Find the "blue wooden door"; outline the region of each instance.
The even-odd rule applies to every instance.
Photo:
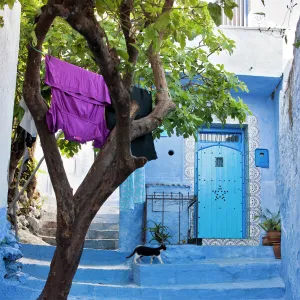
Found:
[[[205,147],[201,147],[197,152],[198,168],[198,238],[243,238],[243,154],[239,149],[228,147],[226,143],[218,142],[209,144]],[[236,143],[231,143],[231,145],[238,144],[237,140]]]

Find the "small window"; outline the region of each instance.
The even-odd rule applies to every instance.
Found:
[[[232,134],[214,133],[200,133],[200,141],[203,142],[207,142],[212,143],[210,142],[225,143],[240,143],[241,141],[241,135],[239,134]]]
[[[215,160],[215,167],[223,167],[223,157],[216,157]]]

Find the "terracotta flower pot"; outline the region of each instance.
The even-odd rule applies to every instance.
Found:
[[[267,236],[263,236],[262,239],[262,245],[265,246],[271,246],[270,242],[269,241]]]
[[[267,233],[267,237],[270,244],[273,245],[273,243],[280,242],[281,242],[281,232],[279,231],[268,231]]]
[[[276,259],[281,259],[281,242],[274,242],[273,245],[273,249],[274,255]]]

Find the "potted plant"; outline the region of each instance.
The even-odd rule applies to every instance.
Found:
[[[281,244],[281,229],[280,210],[276,213],[272,213],[268,208],[266,211],[267,212],[255,217],[257,218],[261,218],[262,222],[258,225],[266,232],[266,236],[263,237],[263,245],[273,246],[274,253],[276,258],[281,258],[280,252]]]
[[[149,231],[152,237],[152,239],[148,242],[150,243],[153,241],[155,241],[160,244],[170,243],[169,239],[173,238],[172,237],[171,229],[170,228],[166,226],[161,224],[162,223],[157,223],[153,221],[147,221],[153,223],[153,225],[154,226],[144,229]]]
[[[278,241],[274,241],[273,244],[273,248],[274,254],[276,259],[281,259],[281,237],[280,235],[280,240]],[[277,231],[281,233],[281,224],[278,224],[277,229]]]

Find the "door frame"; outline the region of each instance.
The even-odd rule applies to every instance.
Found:
[[[198,151],[217,145],[221,145],[241,152],[243,161],[242,166],[242,203],[243,201],[242,208],[242,238],[237,239],[243,239],[248,238],[248,233],[249,231],[247,227],[248,200],[246,196],[246,161],[245,150],[246,152],[245,145],[245,127],[237,128],[219,127],[213,126],[210,128],[199,128],[197,132],[197,140],[195,144],[195,165],[194,188],[195,194],[199,195],[198,194]],[[207,146],[203,147],[203,142],[202,144],[200,140],[198,135],[202,133],[208,133],[212,134],[217,133],[228,134],[232,134],[237,133],[241,135],[241,145],[239,148],[235,147],[231,147],[227,144],[220,142],[206,142]],[[196,212],[195,225],[194,223],[196,236],[198,239],[198,200],[196,200],[197,207],[195,208]]]

